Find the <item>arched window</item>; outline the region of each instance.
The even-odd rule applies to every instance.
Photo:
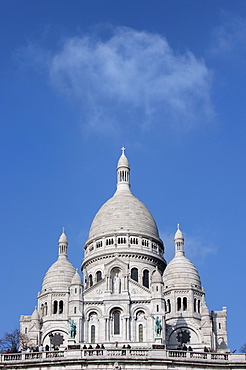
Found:
[[[102,275],[101,271],[97,271],[96,274],[96,280],[98,283],[101,279],[102,281]]]
[[[75,306],[74,309],[74,314],[76,314],[76,310],[77,311]]]
[[[164,300],[165,313],[166,311],[167,313],[167,307],[166,300]]]
[[[57,314],[58,308],[58,302],[55,300],[53,303],[53,314]]]
[[[170,313],[171,311],[171,303],[169,298],[167,301],[167,312]]]
[[[120,312],[121,311],[117,310],[113,312],[113,331],[115,335],[118,334],[120,334]]]
[[[139,328],[138,332],[139,330],[139,342],[143,342],[143,324],[139,324],[138,330]]]
[[[200,300],[198,300],[198,313],[200,313]]]
[[[59,314],[62,314],[63,312],[63,301],[61,301],[63,300],[59,301]]]
[[[91,343],[95,343],[95,325],[91,325]]]
[[[149,287],[149,272],[148,270],[144,270],[143,273],[143,286],[147,287],[148,289]]]
[[[183,300],[183,310],[186,311],[187,309],[187,297],[184,297]]]
[[[41,304],[41,317],[45,316],[44,315],[44,306],[45,305]]]
[[[136,268],[132,268],[131,271],[131,278],[136,281],[138,282],[138,269]]]
[[[177,310],[180,311],[181,309],[181,299],[179,296],[177,299]]]
[[[194,312],[196,312],[196,298],[194,298]]]
[[[93,278],[91,274],[89,276],[89,287],[92,287],[93,285]]]
[[[44,309],[44,315],[47,315],[48,313],[48,307],[47,302],[45,302]]]

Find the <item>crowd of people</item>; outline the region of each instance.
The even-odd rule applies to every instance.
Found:
[[[179,350],[187,351],[187,350],[189,351],[193,351],[192,347],[190,345],[187,349],[187,346],[184,344],[179,344],[177,348]]]
[[[188,351],[192,352],[190,351],[194,351],[193,350],[191,346],[188,347],[184,344],[179,344],[177,348],[179,350]],[[209,348],[205,346],[204,347],[204,352],[211,352],[210,348]]]

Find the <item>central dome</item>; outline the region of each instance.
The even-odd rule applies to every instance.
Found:
[[[100,209],[96,215],[93,221],[90,229],[89,238],[93,238],[115,232],[128,232],[136,234],[146,235],[158,239],[159,237],[157,226],[153,217],[147,207],[128,190],[120,191],[118,189],[114,196],[107,201]]]
[[[117,178],[118,176],[117,190],[112,198],[109,199],[98,211],[92,223],[89,234],[89,239],[94,238],[102,237],[102,236],[114,233],[128,233],[144,235],[157,239],[159,239],[159,235],[156,223],[150,212],[143,203],[132,194],[130,190],[130,168],[128,160],[124,153],[125,149],[123,146],[121,156],[119,159],[117,167]]]

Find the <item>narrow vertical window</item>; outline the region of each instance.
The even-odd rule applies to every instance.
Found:
[[[58,302],[55,300],[53,304],[53,314],[57,314],[58,308]]]
[[[76,314],[76,310],[77,311],[75,306],[74,309],[74,314]]]
[[[186,311],[187,309],[187,297],[184,297],[183,300],[183,310]]]
[[[59,301],[59,314],[62,314],[63,312],[63,301],[61,301],[63,300]]]
[[[156,311],[159,312],[159,305],[156,306]]]
[[[131,278],[136,281],[138,282],[138,269],[136,268],[132,268],[131,271]]]
[[[200,300],[198,300],[198,313],[200,313]]]
[[[102,281],[102,275],[101,271],[97,271],[96,274],[96,280],[98,283],[101,279]]]
[[[169,298],[167,301],[167,312],[170,313],[171,311],[171,303]]]
[[[120,334],[120,312],[118,311],[114,311],[113,316],[114,332],[114,334]]]
[[[181,309],[181,299],[179,296],[177,299],[177,310],[180,311]]]
[[[92,287],[93,285],[93,278],[91,274],[89,276],[89,287]]]
[[[92,325],[91,328],[91,343],[95,343],[95,325]]]
[[[143,342],[143,324],[139,324],[139,328],[138,326],[139,330],[139,342]]]
[[[143,273],[143,286],[147,287],[148,289],[149,287],[149,272],[148,270],[144,270]]]
[[[194,312],[196,312],[196,298],[194,298]]]

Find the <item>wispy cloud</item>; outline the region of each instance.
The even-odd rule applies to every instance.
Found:
[[[135,30],[123,27],[111,28],[110,36],[106,38],[92,33],[83,36],[66,39],[62,45],[59,52],[46,53],[51,84],[57,91],[78,102],[81,109],[83,123],[91,129],[101,132],[105,132],[122,129],[146,129],[153,128],[192,129],[206,123],[211,120],[214,114],[210,93],[212,81],[212,74],[201,59],[197,59],[192,52],[188,51],[183,54],[176,54],[171,48],[165,38],[158,34]]]
[[[222,56],[230,59],[230,61],[234,61],[242,60],[245,64],[246,50],[246,19],[239,16],[235,16],[229,12],[222,11],[221,16],[221,24],[213,30],[212,34],[213,40],[210,51],[214,56]]]
[[[208,255],[216,254],[217,250],[215,246],[212,245],[207,242],[203,242],[199,237],[190,235],[191,236],[185,236],[185,254],[187,258],[191,260],[194,265],[199,265],[203,264],[206,259]],[[167,232],[162,233],[161,231],[161,238],[164,242],[165,246],[165,257],[168,263],[173,258],[175,253],[174,240],[174,234]]]

